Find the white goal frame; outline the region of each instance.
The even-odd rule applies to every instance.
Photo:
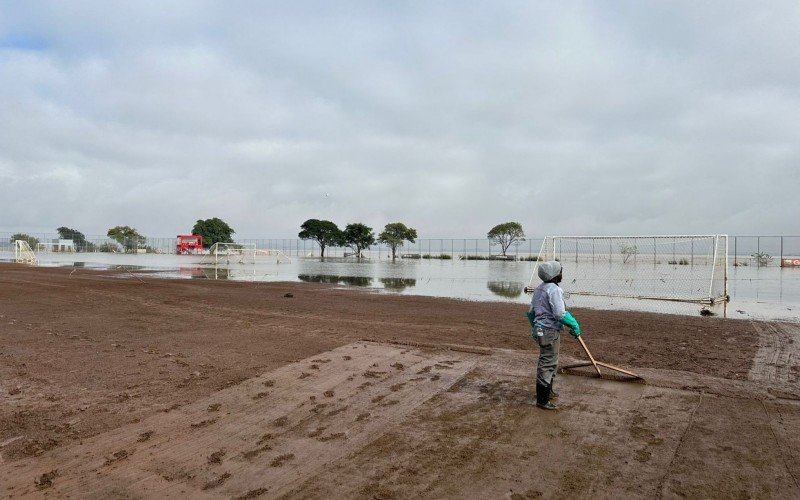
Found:
[[[15,262],[19,263],[38,264],[38,259],[27,241],[23,240],[15,240],[14,244],[15,256]]]
[[[222,265],[237,264],[255,264],[255,259],[257,251],[255,243],[215,243],[209,248],[208,253],[204,254],[200,262],[202,264]]]
[[[581,295],[646,300],[657,300],[712,305],[729,302],[728,285],[728,236],[721,234],[709,235],[589,236],[549,236],[544,239],[526,291],[531,292],[540,281],[537,274],[539,262],[559,260],[566,267],[565,280],[561,286],[572,295]],[[650,281],[651,287],[635,287],[633,282],[638,279],[640,283]],[[593,281],[592,272],[608,274]],[[676,280],[672,289],[668,286],[671,279]],[[608,263],[605,268],[597,263]],[[621,283],[610,283],[616,279]],[[639,251],[640,244],[645,251]]]

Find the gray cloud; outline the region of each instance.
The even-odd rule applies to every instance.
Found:
[[[4,201],[0,230],[43,230],[65,225],[97,234],[116,224],[134,225],[148,235],[169,235],[188,230],[196,219],[217,216],[227,220],[241,236],[291,237],[305,218],[328,218],[342,224],[361,220],[376,227],[399,220],[417,228],[422,237],[477,237],[499,221],[520,220],[529,234],[800,233],[798,190],[800,186],[800,30],[796,22],[800,7],[789,1],[755,7],[747,2],[660,2],[474,3],[470,2],[390,3],[163,2],[122,4],[87,2],[6,2],[0,12],[0,196]]]

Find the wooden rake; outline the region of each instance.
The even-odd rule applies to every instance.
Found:
[[[601,366],[610,370],[624,374],[631,378],[613,377],[613,379],[620,380],[630,380],[634,379],[645,380],[641,376],[613,365],[612,365],[595,360],[582,338],[578,335],[577,339],[580,343],[583,349],[589,358],[589,362],[584,362],[563,366],[561,370],[566,370],[584,367],[593,366],[597,373],[597,376],[603,378],[603,375],[600,370]]]

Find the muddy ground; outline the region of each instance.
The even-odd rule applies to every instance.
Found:
[[[530,407],[534,351],[522,306],[360,292],[313,284],[140,279],[131,274],[2,264],[0,276],[0,477],[16,478],[8,496],[82,494],[91,487],[96,496],[159,496],[163,493],[233,497],[240,495],[327,497],[461,496],[479,492],[483,496],[730,496],[783,497],[800,496],[794,471],[800,469],[799,329],[790,324],[623,312],[575,311],[596,358],[648,373],[649,384],[620,389],[617,383],[563,375],[563,409],[555,416]],[[226,411],[226,425],[235,429],[247,414],[253,427],[263,430],[259,417],[269,410],[291,416],[316,407],[305,396],[323,399],[330,390],[343,410],[329,423],[310,429],[308,420],[293,418],[270,433],[286,443],[271,446],[263,464],[229,441],[213,441],[215,417],[199,418],[220,398],[238,401],[235,411]],[[351,373],[340,350],[363,345],[361,363],[380,358],[395,365],[446,366],[434,360],[460,362],[466,369],[399,380],[390,363],[369,381],[370,363]],[[184,463],[177,457],[154,473],[149,464],[166,462],[163,443],[192,437],[191,432],[208,432],[208,443],[197,446],[204,465]],[[315,461],[321,452],[305,441],[321,427],[338,427],[348,439],[347,453]],[[164,434],[163,428],[173,430],[151,443],[150,459],[126,460],[135,448],[113,449],[119,437]],[[78,452],[106,467],[117,462],[133,464],[90,485],[77,481],[93,461],[66,462]],[[368,391],[400,392],[395,405],[404,412],[376,412],[385,394]],[[205,460],[221,442],[229,449],[218,460],[229,472],[215,472]],[[271,400],[273,389],[252,389],[255,381],[283,383],[284,399]],[[283,471],[267,486],[247,479],[264,476],[261,466]],[[133,470],[157,476],[165,484],[150,488]],[[576,342],[564,339],[563,353],[580,356]],[[357,418],[366,413],[381,415],[371,427]],[[181,473],[164,473],[173,466]]]

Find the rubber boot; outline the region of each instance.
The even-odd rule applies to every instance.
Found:
[[[551,386],[537,383],[536,390],[537,396],[537,400],[536,407],[548,410],[554,410],[558,408],[549,401],[550,398]]]
[[[559,395],[555,390],[553,387],[554,385],[555,379],[555,375],[553,375],[550,385],[550,398],[551,400],[559,397]]]

